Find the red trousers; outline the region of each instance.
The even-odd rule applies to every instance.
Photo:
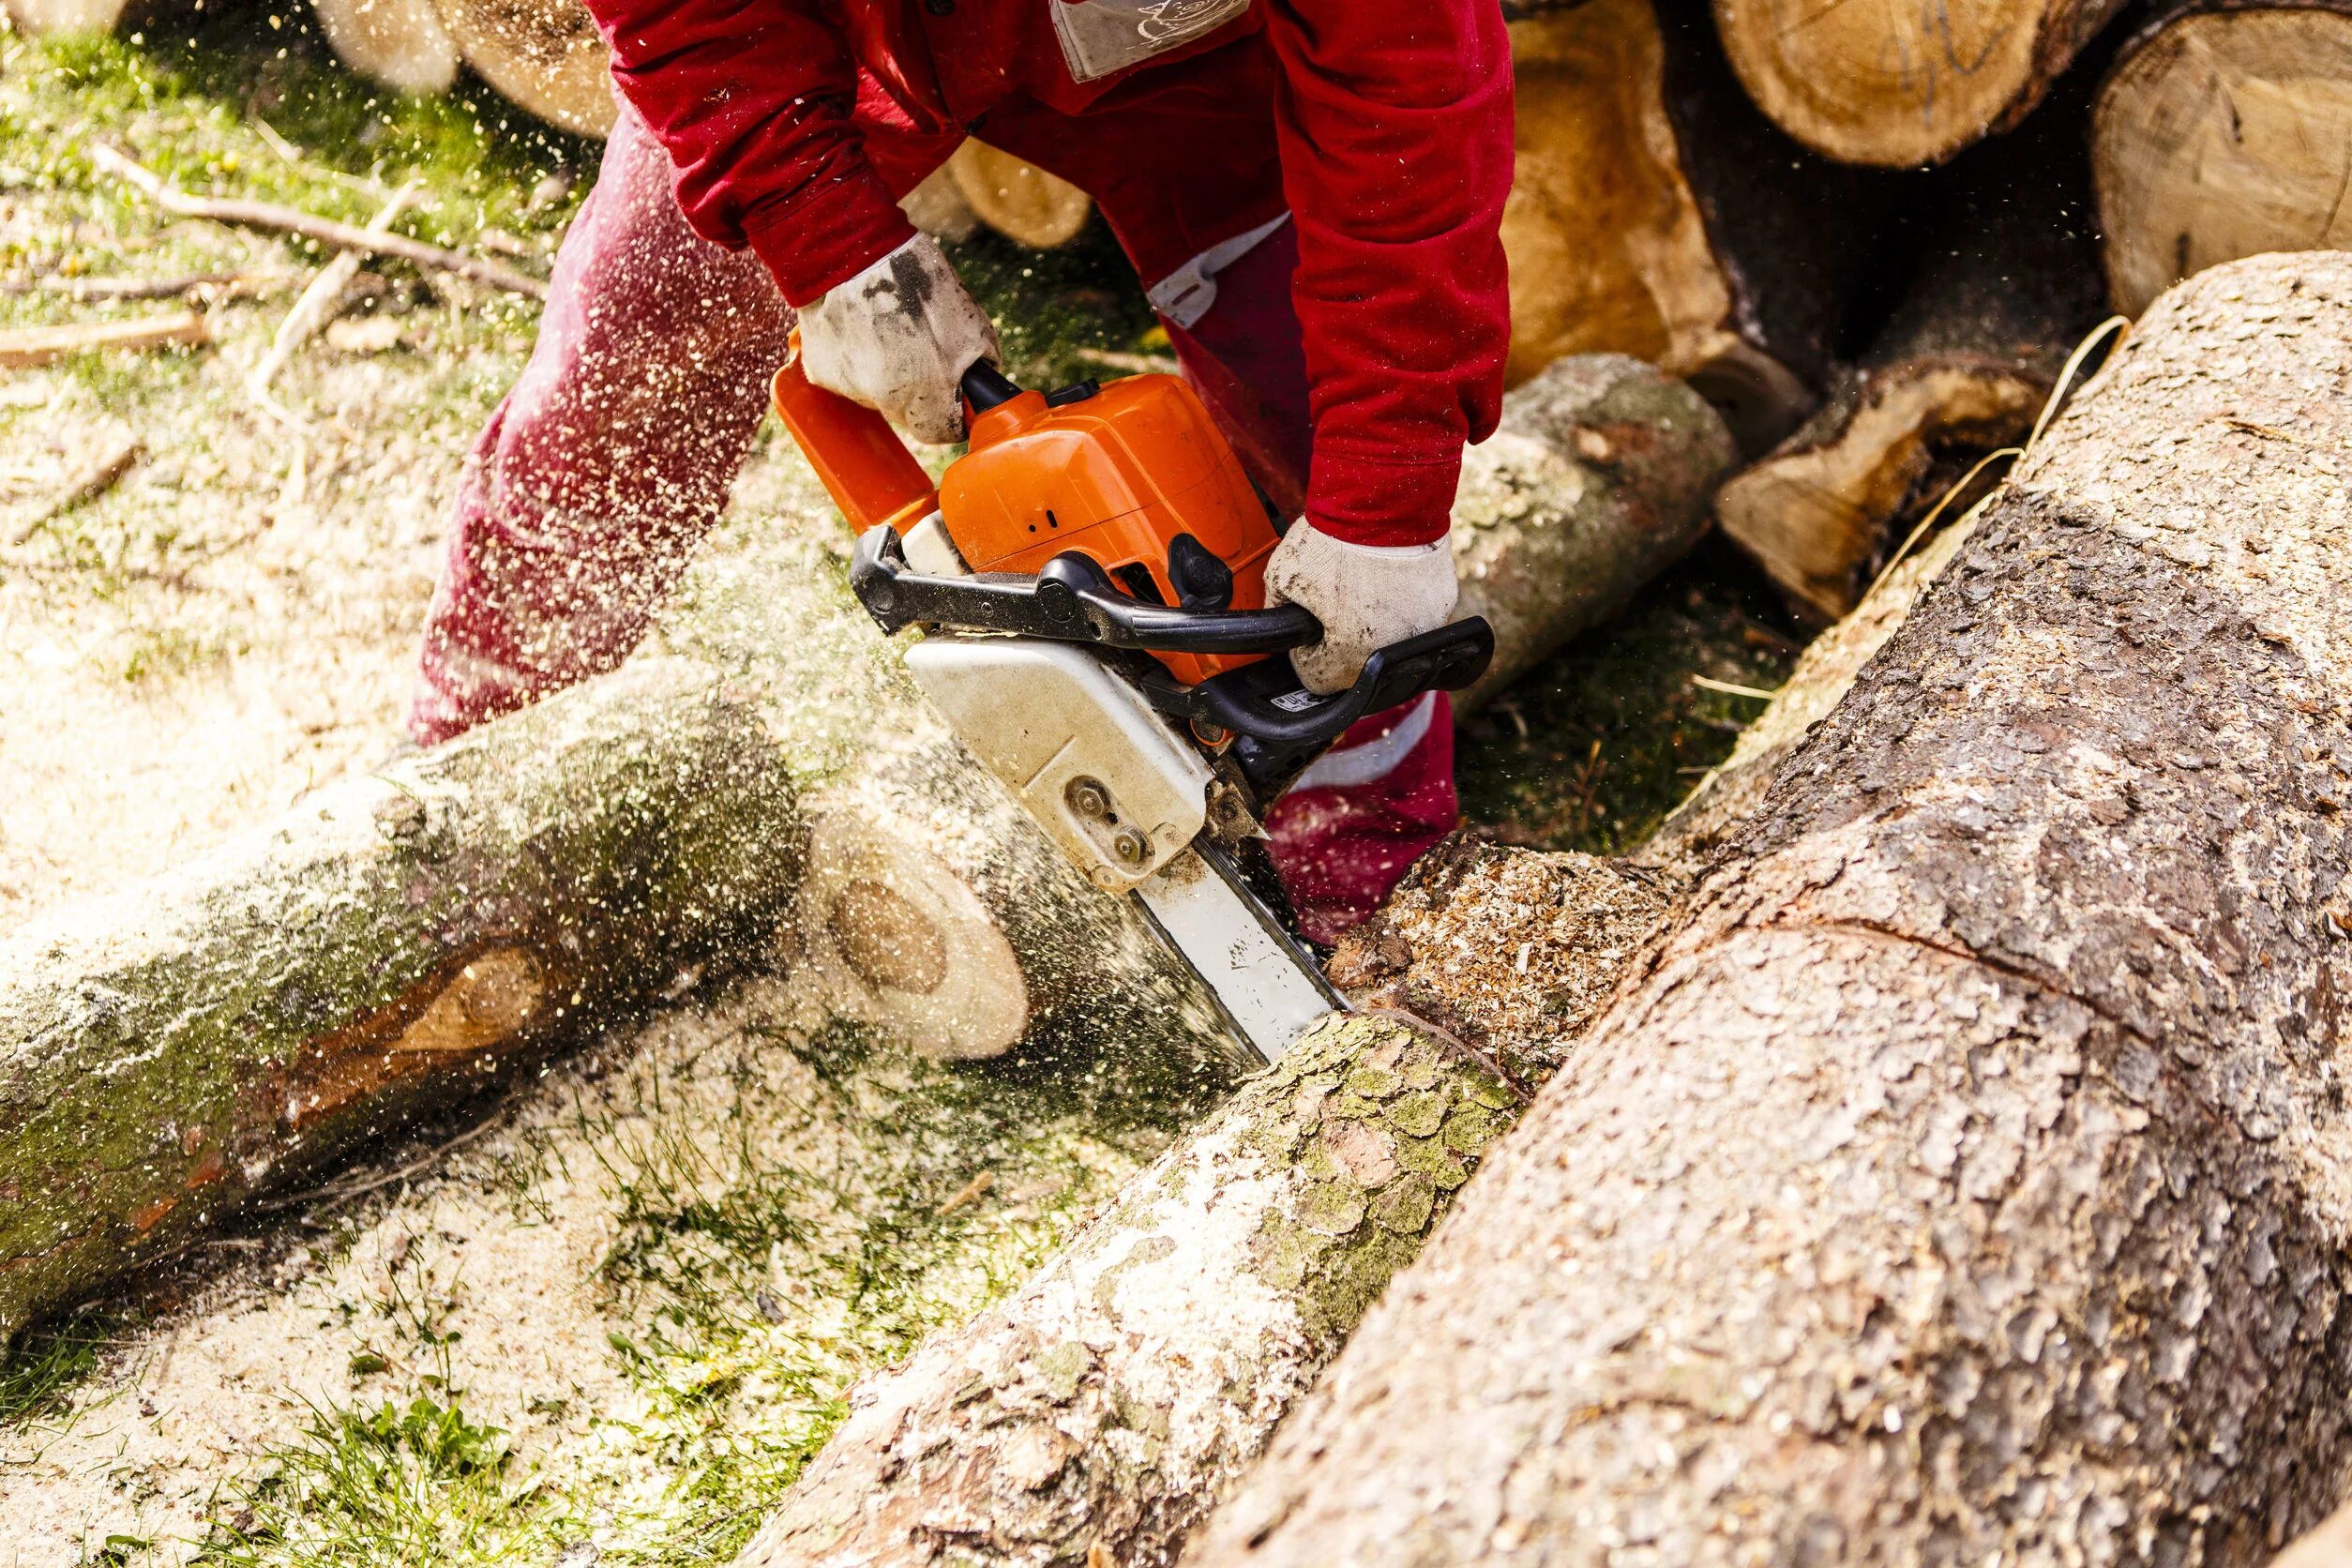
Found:
[[[784,358],[792,314],[761,261],[699,239],[679,213],[666,156],[632,113],[623,113],[608,143],[598,181],[560,249],[546,312],[530,363],[473,448],[451,514],[445,558],[427,622],[409,730],[425,746],[618,665],[638,643],[700,538],[716,520],[765,409],[767,382]],[[1413,860],[1455,824],[1451,710],[1441,695],[1362,721],[1269,815],[1274,856],[1307,934],[1325,942],[1369,914]],[[1310,440],[1306,371],[1289,287],[1297,246],[1286,225],[1216,273],[1216,302],[1188,328],[1168,324],[1178,358],[1253,473],[1279,504],[1295,511],[1304,491]]]

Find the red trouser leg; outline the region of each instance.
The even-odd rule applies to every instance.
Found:
[[[529,365],[475,446],[453,508],[442,576],[429,611],[409,730],[425,746],[619,664],[637,643],[697,541],[717,517],[766,406],[768,381],[784,357],[792,313],[761,263],[694,236],[674,204],[667,158],[641,123],[625,111],[609,140],[598,180],[560,249],[538,338]]]
[[[1273,807],[1265,822],[1274,861],[1305,935],[1324,943],[1373,913],[1411,864],[1455,826],[1458,819],[1451,703],[1440,692],[1362,720]],[[1168,324],[1169,337],[1183,365],[1255,476],[1277,505],[1295,514],[1303,499],[1310,443],[1306,370],[1289,287],[1297,258],[1295,232],[1287,224],[1216,276],[1216,301],[1189,329]]]

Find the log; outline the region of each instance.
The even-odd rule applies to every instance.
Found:
[[[1093,209],[1091,198],[1071,184],[975,139],[965,140],[945,165],[962,199],[982,222],[1018,244],[1036,249],[1056,249],[1078,237]]]
[[[353,70],[400,93],[420,95],[445,93],[455,84],[460,61],[459,47],[436,12],[434,0],[312,0],[325,40],[339,60]]]
[[[528,113],[564,130],[598,139],[608,134],[618,111],[609,69],[608,51],[586,7],[578,0],[428,0],[468,66],[505,97]]]
[[[2261,252],[2339,248],[2352,235],[2352,216],[2344,212],[2341,148],[2352,131],[2352,6],[2299,4],[2173,7],[2127,43],[2100,88],[2089,137],[2110,296],[2116,310],[2136,317],[2162,291],[2209,266]]]
[[[1900,298],[1871,346],[1803,427],[1722,489],[1714,512],[1725,533],[1756,561],[1804,622],[1825,626],[1850,612],[1891,546],[1984,455],[2025,438],[2073,347],[2098,324],[2102,304],[2077,119],[2043,114],[2035,133],[1966,154],[1936,193],[1935,214]],[[2031,186],[2020,185],[2019,171],[2033,170]]]
[[[1688,380],[1724,412],[1746,452],[1762,451],[1799,423],[1826,382],[1847,284],[1862,252],[1850,235],[1866,208],[1852,176],[1778,144],[1685,18],[1662,21],[1648,0],[1594,0],[1512,23],[1516,96],[1515,172],[1501,230],[1511,265],[1513,336],[1505,374],[1515,384],[1566,354],[1612,351],[1649,360]]]
[[[1615,614],[1640,586],[1687,551],[1706,531],[1708,499],[1737,459],[1726,424],[1693,389],[1635,359],[1612,354],[1567,357],[1505,396],[1500,426],[1490,440],[1467,449],[1453,512],[1452,548],[1463,596],[1456,613],[1484,615],[1496,631],[1497,655],[1485,677],[1455,699],[1457,712],[1473,710],[1576,635]]]
[[[942,1057],[997,1054],[1025,1038],[1093,1032],[1130,1045],[1214,1052],[1216,1033],[1203,995],[1122,901],[1101,898],[939,728],[819,547],[780,541],[707,565],[664,632],[669,660],[608,678],[299,807],[282,825],[151,886],[0,946],[0,1167],[19,1187],[0,1214],[0,1336],[178,1244],[411,1111],[492,1081],[699,965],[771,951],[823,978],[834,1008]],[[1618,494],[1617,516],[1695,515],[1721,455],[1721,428],[1688,395],[1651,439],[1688,461],[1560,470],[1559,482]],[[1520,599],[1521,656],[1557,628]],[[1653,371],[1615,369],[1611,380],[1672,391]],[[1597,602],[1562,592],[1568,618],[1601,613]],[[323,1074],[334,1087],[315,1110],[303,1085]],[[1491,575],[1509,579],[1508,556],[1487,552]]]
[[[1985,137],[2010,130],[2024,121],[2078,54],[2122,7],[2122,0],[1972,0],[1959,7],[1922,0],[1877,7],[1822,7],[1799,0],[1713,0],[1714,18],[1734,69],[1763,113],[1796,141],[1831,158],[1860,165],[1904,168],[1940,163]]]
[[[837,1006],[942,1057],[998,1053],[1035,1031],[1091,1028],[1122,1034],[1139,1050],[1217,1040],[1208,1002],[1123,903],[1099,897],[938,728],[821,550],[801,544],[706,573],[700,601],[671,627],[671,657],[646,659],[371,777],[323,792],[281,823],[148,885],[20,932],[0,949],[0,1163],[9,1200],[0,1211],[0,1337],[131,1266],[160,1257],[418,1110],[487,1087],[688,973],[779,951],[836,979]]]
[[[1988,510],[1973,540],[1780,776],[1646,962],[1194,1549],[1199,1563],[1584,1561],[1628,1545],[1659,1561],[2254,1560],[2327,1515],[2346,1475],[2347,1129],[2334,1061],[2346,960],[2344,806],[2352,760],[2352,565],[2341,473],[2352,445],[2352,258],[2315,254],[2232,264],[2167,295]]]
[[[127,0],[8,0],[0,8],[13,27],[36,37],[55,33],[89,32],[99,33],[111,31],[124,9]]]

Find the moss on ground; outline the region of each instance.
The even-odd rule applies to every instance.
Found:
[[[1644,842],[1708,769],[1729,755],[1740,731],[1764,710],[1764,699],[1709,688],[1702,680],[1764,692],[1778,688],[1801,650],[1800,636],[1759,575],[1719,538],[1711,537],[1689,559],[1656,580],[1617,617],[1572,642],[1462,724],[1457,740],[1457,774],[1466,822],[1516,844],[1605,854],[1627,852]]]

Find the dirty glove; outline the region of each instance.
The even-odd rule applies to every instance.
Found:
[[[967,293],[936,240],[921,234],[799,309],[802,368],[811,383],[883,413],[919,441],[941,445],[965,438],[965,416],[958,384],[961,374],[974,360],[999,358],[998,338],[987,315]]]
[[[1264,579],[1269,603],[1296,603],[1314,613],[1324,628],[1324,639],[1289,655],[1296,672],[1309,690],[1329,693],[1351,686],[1371,651],[1447,624],[1456,604],[1458,590],[1450,547],[1445,538],[1417,546],[1381,547],[1352,544],[1322,533],[1303,520],[1293,524],[1268,559]]]

